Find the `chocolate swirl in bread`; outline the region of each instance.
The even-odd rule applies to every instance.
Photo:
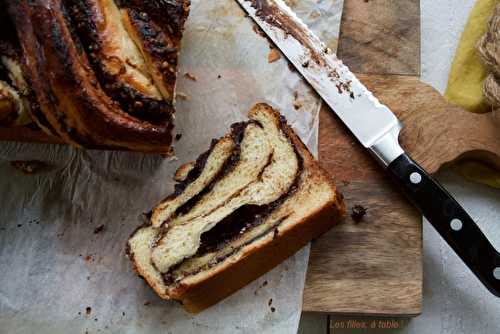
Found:
[[[311,239],[335,224],[344,211],[342,200],[333,183],[279,114],[266,105],[261,104],[254,107],[249,114],[250,121],[234,126],[231,133],[217,141],[190,167],[190,171],[180,183],[175,192],[156,207],[152,212],[149,223],[137,230],[128,241],[128,253],[137,271],[155,290],[161,297],[181,300],[190,311],[197,311],[219,300],[268,270],[298,249]],[[231,270],[236,275],[229,287],[217,286],[218,293],[207,292],[204,287],[211,286]],[[243,279],[239,270],[234,272],[246,260],[249,267],[264,260],[263,266],[253,268]],[[279,253],[267,258],[267,253],[273,246]]]
[[[29,125],[33,122],[30,116],[32,112],[40,112],[37,108],[32,106],[32,103],[36,103],[33,93],[30,89],[24,77],[22,66],[22,61],[20,45],[16,37],[16,31],[6,11],[5,4],[0,1],[0,126],[6,126],[13,127]],[[48,127],[48,123],[44,120],[40,126]]]
[[[98,0],[24,0],[7,2],[8,12],[16,28],[22,51],[25,79],[34,91],[41,113],[31,115],[38,125],[49,123],[44,129],[74,146],[92,148],[110,148],[167,153],[171,152],[177,61],[184,24],[189,12],[189,0],[128,1]]]

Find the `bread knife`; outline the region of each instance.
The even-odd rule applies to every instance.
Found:
[[[500,298],[500,254],[489,241],[474,221],[452,196],[401,148],[398,138],[403,125],[387,106],[383,105],[355,76],[296,15],[282,0],[236,0],[247,13],[283,53],[331,109],[350,130],[358,140],[386,170],[409,200],[416,206],[456,253],[492,294]]]

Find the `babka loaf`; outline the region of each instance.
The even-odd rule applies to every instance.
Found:
[[[0,0],[0,126],[12,127],[19,126],[23,126],[31,123],[31,119],[28,114],[31,109],[30,102],[28,98],[30,91],[22,73],[21,62],[21,51],[16,36],[16,32],[6,12],[5,5]]]
[[[345,212],[343,201],[331,178],[318,164],[281,115],[266,104],[258,104],[249,113],[249,121],[232,125],[231,133],[213,142],[209,150],[200,156],[195,162],[181,166],[174,177],[178,182],[173,193],[152,210],[147,223],[136,230],[127,243],[127,253],[137,272],[162,298],[179,300],[189,312],[197,312],[215,303],[274,267],[314,238],[326,231],[338,222]]]
[[[8,46],[0,49],[2,67],[0,72],[0,125],[13,127],[31,122],[31,129],[39,129],[63,142],[79,147],[134,150],[134,151],[171,153],[171,147],[178,57],[184,24],[189,12],[190,0],[22,0],[16,1],[0,0],[3,19],[1,25],[10,28],[0,31],[0,44]],[[15,58],[19,66],[19,72],[27,89],[1,79],[12,76],[12,68],[7,67],[5,59],[9,60]]]

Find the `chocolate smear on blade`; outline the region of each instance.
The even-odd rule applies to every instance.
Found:
[[[268,0],[246,0],[251,2],[251,6],[256,9],[256,15],[264,21],[281,30],[287,35],[291,36],[310,51],[310,57],[319,65],[323,64],[322,60],[320,56],[313,47],[310,46],[309,39],[302,27],[298,26],[296,22],[289,20],[287,16],[282,13],[274,4],[270,4]]]
[[[324,57],[332,54],[332,50],[325,46],[320,50],[315,46],[306,30],[298,23],[278,8],[272,0],[246,0],[256,11],[255,15],[270,25],[280,30],[285,34],[285,38],[291,36],[305,48],[309,51],[307,57],[308,58],[302,65],[303,68],[307,68],[312,65],[309,59],[314,63],[320,67],[325,66],[324,70],[328,70],[337,75],[329,75],[331,81],[338,84],[339,90],[339,94],[347,93],[354,100],[355,96],[351,89],[350,82],[343,82],[336,71],[335,67],[325,64]]]

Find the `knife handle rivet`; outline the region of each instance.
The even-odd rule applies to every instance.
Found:
[[[422,180],[422,176],[417,172],[413,172],[410,176],[410,182],[413,184],[419,184]]]
[[[500,267],[498,267],[493,270],[493,276],[496,278],[494,279],[500,280]]]
[[[462,229],[463,225],[462,221],[458,219],[453,219],[450,224],[451,228],[455,231],[460,231]]]

